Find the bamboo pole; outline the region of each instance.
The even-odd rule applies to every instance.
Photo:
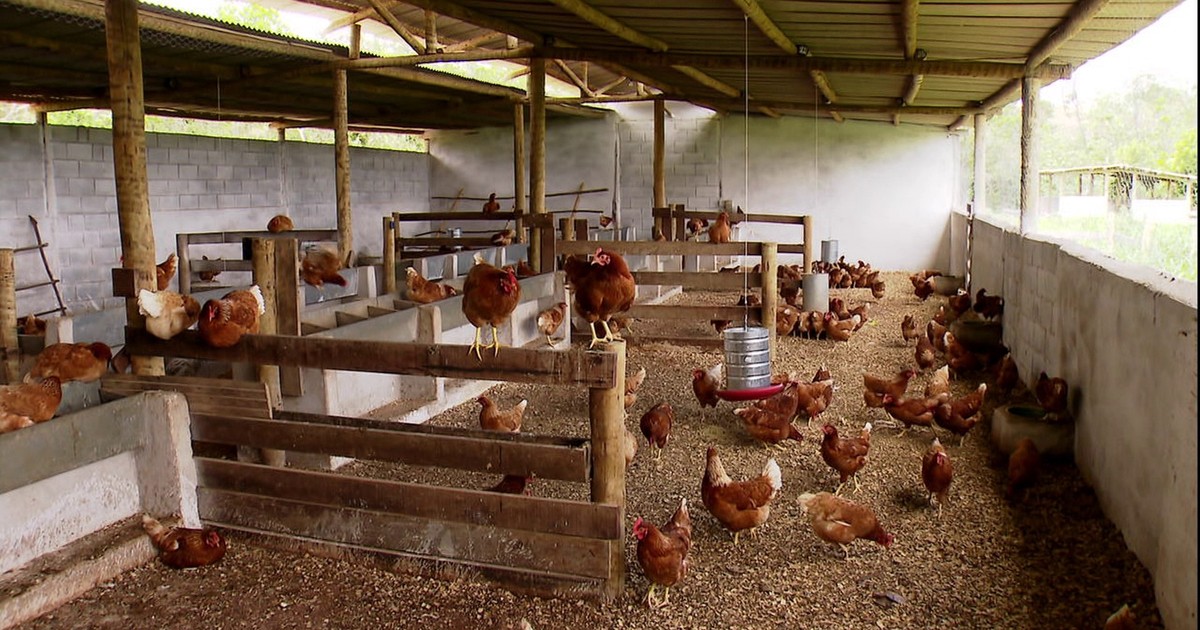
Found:
[[[514,212],[518,213],[515,223],[516,241],[522,242],[526,241],[525,230],[525,220],[521,215],[527,211],[526,184],[526,172],[525,115],[525,109],[523,103],[515,103],[514,108],[514,135],[513,139],[514,155]],[[532,256],[527,257],[532,261]]]
[[[383,217],[383,281],[385,294],[393,295],[397,293],[396,258],[396,223],[391,215]]]
[[[112,118],[112,138],[118,217],[124,266],[135,271],[134,294],[125,301],[127,323],[130,328],[144,328],[144,320],[137,305],[136,294],[139,289],[156,290],[155,259],[155,245],[149,201],[146,161],[142,64],[138,25],[138,0],[111,0],[105,3],[105,20],[106,46]],[[161,375],[165,373],[162,357],[132,356],[132,373],[140,375]]]
[[[659,99],[654,101],[653,177],[653,188],[654,192],[653,207],[658,208],[667,207],[667,202],[665,182],[665,101]]]
[[[1036,230],[1039,195],[1038,153],[1039,145],[1036,130],[1038,92],[1040,87],[1040,82],[1037,78],[1027,77],[1021,81],[1022,101],[1022,123],[1020,141],[1021,154],[1020,171],[1020,233],[1024,235]]]
[[[19,349],[16,306],[16,281],[13,248],[0,249],[0,347],[4,355],[4,383],[11,384],[19,382]]]
[[[777,354],[776,349],[777,345],[776,324],[778,297],[777,274],[778,276],[777,259],[778,244],[773,242],[763,242],[762,247],[761,259],[762,289],[762,325],[768,330],[768,334],[771,362],[775,360]]]
[[[531,70],[528,83],[530,103],[530,130],[531,134],[530,165],[530,206],[531,214],[545,214],[546,144],[545,97],[545,60],[539,58],[530,60]],[[530,244],[530,263],[537,272],[552,271],[541,267],[541,240],[533,240]],[[550,230],[551,238],[554,231]]]
[[[624,397],[626,362],[626,343],[619,339],[604,345],[604,352],[615,355],[615,381],[612,388],[589,388],[589,406],[592,474],[591,487],[591,502],[612,505],[618,507],[622,533],[620,542],[614,541],[610,547],[610,575],[604,586],[605,597],[615,599],[624,589],[625,561],[623,536],[625,513],[625,471],[623,450],[624,432]]]

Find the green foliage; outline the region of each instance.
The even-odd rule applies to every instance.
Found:
[[[286,25],[277,9],[241,2],[223,2],[216,12],[216,18],[223,21],[281,35],[296,35]]]

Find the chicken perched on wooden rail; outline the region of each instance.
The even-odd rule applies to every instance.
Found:
[[[520,300],[521,288],[514,271],[508,268],[500,269],[484,261],[481,255],[476,253],[474,257],[475,264],[468,273],[463,286],[462,310],[469,322],[476,327],[476,335],[468,353],[473,352],[482,361],[481,348],[494,348],[494,355],[498,355],[500,344],[498,337],[498,327],[508,321]],[[493,338],[491,344],[484,346],[481,340],[482,327],[486,325],[491,326]]]
[[[626,262],[619,254],[598,247],[590,262],[576,256],[569,257],[564,264],[564,273],[569,284],[574,288],[574,310],[588,322],[592,338],[589,349],[601,341],[613,341],[616,337],[609,324],[610,319],[617,313],[624,312],[631,307],[636,296],[636,284]],[[597,336],[594,325],[598,321],[606,331],[603,338]]]
[[[108,371],[113,354],[109,346],[101,342],[91,343],[58,343],[47,346],[38,354],[34,364],[24,378],[24,382],[31,383],[43,378],[56,377],[63,383],[72,381],[91,382],[98,380]]]
[[[482,206],[481,211],[486,214],[495,213],[501,211],[501,206],[496,197],[496,193],[490,193],[487,201]]]
[[[280,233],[293,230],[294,228],[294,224],[291,218],[286,215],[280,214],[272,217],[268,222],[266,228],[270,233]]]
[[[637,560],[650,584],[646,597],[644,601],[649,607],[658,608],[664,607],[668,604],[670,588],[682,580],[686,575],[688,564],[687,556],[692,545],[692,527],[685,497],[670,520],[662,528],[658,528],[639,517],[635,519],[632,530],[634,536],[637,540]],[[654,592],[659,585],[664,588],[663,600],[657,603],[654,598]]]
[[[143,526],[154,545],[159,551],[159,558],[162,563],[173,568],[181,569],[205,566],[219,561],[224,557],[227,547],[226,542],[216,529],[208,528],[201,529],[177,527],[166,527],[153,517],[143,514]]]
[[[198,271],[197,274],[200,281],[205,282],[212,282],[220,275],[221,271],[219,270],[206,270],[204,271]],[[207,261],[210,259],[206,256],[202,256],[202,261]]]
[[[137,302],[140,314],[145,317],[145,328],[151,335],[167,341],[197,322],[200,312],[200,305],[193,297],[166,290],[154,292],[143,289],[138,292]]]
[[[729,216],[727,212],[722,211],[718,215],[717,219],[708,227],[709,242],[718,244],[731,242],[731,226],[729,220]]]
[[[264,299],[258,286],[254,285],[247,290],[235,290],[225,294],[222,298],[207,300],[201,309],[198,325],[199,336],[210,346],[219,348],[230,347],[236,344],[244,334],[255,334],[259,332],[260,317],[265,311]]]

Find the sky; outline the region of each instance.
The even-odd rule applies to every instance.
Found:
[[[1040,95],[1043,99],[1062,102],[1073,87],[1082,102],[1091,102],[1104,93],[1114,91],[1141,75],[1148,74],[1159,78],[1160,82],[1179,87],[1195,86],[1197,82],[1197,0],[1186,0],[1122,44],[1076,69],[1071,79],[1056,82],[1042,89]]]

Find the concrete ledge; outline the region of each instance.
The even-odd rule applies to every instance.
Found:
[[[46,554],[23,566],[0,577],[0,629],[12,627],[51,611],[96,586],[124,572],[153,560],[156,553],[140,522],[140,516],[135,516],[79,539],[56,551]]]

